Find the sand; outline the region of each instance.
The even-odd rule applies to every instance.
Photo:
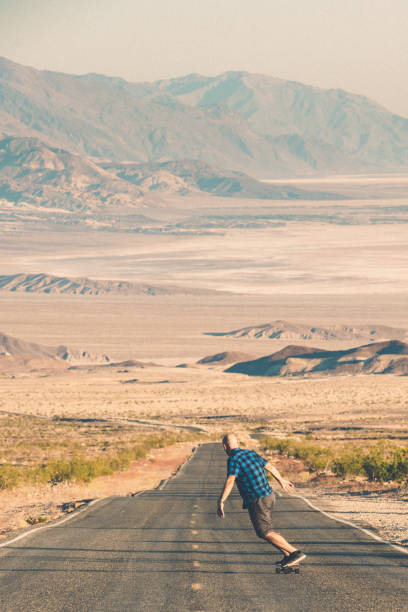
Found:
[[[165,424],[198,425],[216,436],[232,428],[251,434],[261,427],[278,435],[315,432],[323,439],[360,440],[391,437],[401,444],[407,444],[408,377],[386,376],[359,376],[307,381],[251,378],[221,372],[219,366],[175,368],[180,363],[192,364],[205,356],[225,351],[246,353],[257,357],[275,352],[289,343],[265,338],[227,338],[204,335],[208,332],[223,332],[282,319],[311,325],[350,324],[381,324],[408,328],[408,251],[406,177],[387,177],[382,184],[369,178],[357,182],[354,177],[336,177],[321,184],[338,192],[341,184],[353,199],[342,202],[261,202],[204,197],[196,199],[167,198],[162,207],[147,211],[157,222],[155,233],[86,231],[76,227],[41,227],[40,223],[11,220],[0,235],[0,266],[2,274],[41,272],[64,276],[87,276],[98,279],[115,279],[231,291],[231,295],[205,296],[69,296],[0,293],[0,331],[30,342],[105,353],[115,360],[134,359],[159,363],[160,368],[87,368],[58,372],[0,372],[0,410],[40,416],[101,417],[113,419],[151,419]],[[402,532],[393,531],[406,502],[401,499],[391,501],[384,493],[360,498],[325,492],[323,498],[345,516],[368,522],[397,541],[403,541]],[[103,487],[92,491],[62,491],[55,503],[105,494]],[[120,476],[109,480],[109,491],[125,494],[138,486]],[[45,489],[30,492],[36,500],[32,512],[43,512],[46,504],[53,502]],[[322,349],[349,348],[362,342],[326,342]],[[23,520],[30,509],[16,493],[17,515]],[[14,495],[0,492],[0,509]],[[361,199],[375,190],[376,200]]]
[[[382,491],[348,492],[324,491],[317,489],[306,489],[300,493],[321,509],[326,511],[335,518],[351,522],[354,524],[373,531],[385,540],[408,547],[408,493],[403,493]]]

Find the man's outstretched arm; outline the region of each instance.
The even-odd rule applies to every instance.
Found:
[[[217,513],[220,518],[225,518],[224,507],[224,503],[230,494],[234,486],[235,481],[236,477],[235,475],[229,475],[226,480],[221,494],[218,500],[218,504]]]
[[[294,487],[294,484],[290,481],[283,478],[280,473],[277,469],[272,463],[269,462],[264,466],[266,470],[270,472],[272,475],[278,482],[284,490],[284,491],[289,492],[293,491]]]

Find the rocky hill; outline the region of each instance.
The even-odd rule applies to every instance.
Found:
[[[121,206],[133,206],[140,207],[145,204],[142,200],[143,190],[107,171],[88,159],[70,153],[60,148],[48,146],[36,138],[7,137],[0,140],[0,198],[20,206],[26,204],[49,208],[56,208],[77,213]]]
[[[244,374],[252,376],[287,377],[316,377],[370,374],[383,374],[408,375],[408,344],[397,340],[389,340],[340,351],[326,351],[321,349],[292,345],[288,346],[277,352],[259,359],[238,363],[227,369],[226,372]]]
[[[405,169],[408,159],[408,120],[393,114],[367,98],[338,89],[321,89],[295,82],[246,72],[228,72],[212,78],[193,74],[184,77],[149,83],[130,83],[122,79],[94,74],[78,76],[29,68],[2,58],[0,62],[0,132],[15,136],[38,137],[49,144],[86,157],[140,162],[163,161],[174,159],[196,159],[223,168],[232,168],[263,178],[325,172],[357,172]]]
[[[197,365],[207,365],[222,366],[247,360],[252,358],[253,356],[247,353],[230,351],[223,352],[207,356],[197,361]]]
[[[85,350],[71,349],[64,345],[53,347],[43,345],[29,342],[23,340],[0,332],[0,372],[15,369],[62,369],[73,365],[100,364],[100,365],[109,363],[110,359],[107,355],[91,353]]]
[[[116,280],[93,280],[85,277],[77,278],[61,277],[40,273],[38,274],[22,274],[0,275],[0,291],[74,295],[102,295],[106,294],[119,295],[149,295],[153,296],[164,295],[213,295],[221,292],[204,289],[192,288],[185,288],[169,285],[154,285]]]
[[[273,185],[257,180],[242,172],[217,168],[202,161],[187,159],[162,162],[154,162],[138,164],[112,162],[108,163],[101,162],[101,166],[121,179],[129,181],[134,184],[145,193],[158,192],[171,192],[183,195],[202,192],[221,197],[227,197],[274,200],[302,199],[307,200],[324,200],[347,199],[340,194],[301,189],[288,185]]]
[[[171,193],[190,195],[205,193],[221,197],[253,198],[283,200],[292,199],[337,199],[343,196],[328,193],[303,190],[291,186],[266,184],[256,180],[243,173],[223,170],[195,160],[186,160],[158,163],[143,163],[95,162],[87,158],[74,155],[63,149],[50,146],[36,138],[6,137],[0,140],[0,199],[14,205],[17,211],[26,205],[47,209],[56,209],[82,215],[88,212],[104,213],[108,210],[118,213],[121,209],[138,208],[159,203],[155,198]]]
[[[278,320],[269,323],[247,327],[226,332],[207,332],[206,335],[232,337],[233,338],[252,338],[256,339],[267,338],[280,340],[311,341],[344,341],[348,340],[361,341],[376,341],[389,338],[408,339],[408,330],[400,328],[383,325],[346,325],[316,326],[300,323],[295,323],[282,320]]]

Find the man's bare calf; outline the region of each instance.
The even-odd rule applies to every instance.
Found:
[[[273,531],[269,531],[264,537],[264,539],[272,544],[277,548],[282,551],[282,552],[286,557],[297,549],[291,545],[285,538],[278,533]]]

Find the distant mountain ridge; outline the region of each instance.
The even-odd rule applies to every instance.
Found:
[[[408,330],[401,328],[383,325],[345,325],[337,324],[324,327],[286,321],[278,320],[266,324],[251,326],[227,332],[207,332],[206,335],[230,337],[235,338],[252,338],[256,339],[265,338],[280,340],[337,341],[353,340],[357,341],[366,340],[376,341],[388,338],[408,339]]]
[[[228,72],[212,78],[193,74],[184,77],[149,83],[129,83],[122,79],[93,74],[77,76],[25,67],[3,58],[0,62],[0,132],[15,136],[38,137],[50,144],[83,156],[120,161],[161,162],[176,159],[195,159],[223,168],[231,168],[264,178],[312,174],[318,172],[361,172],[406,169],[408,161],[408,119],[395,115],[367,98],[338,89],[322,89],[273,77],[243,72]]]
[[[42,273],[34,274],[27,274],[0,275],[0,291],[36,293],[73,295],[103,295],[107,294],[118,295],[149,295],[153,296],[162,295],[214,295],[222,292],[196,288],[185,288],[169,285],[151,285],[147,283],[141,283],[116,280],[95,280],[84,277],[76,278],[54,276]]]
[[[231,373],[240,373],[252,376],[285,377],[312,377],[341,376],[365,374],[381,374],[408,375],[408,344],[397,340],[390,340],[339,351],[327,351],[320,349],[294,345],[290,345],[275,353],[258,359],[237,363],[225,371]]]

